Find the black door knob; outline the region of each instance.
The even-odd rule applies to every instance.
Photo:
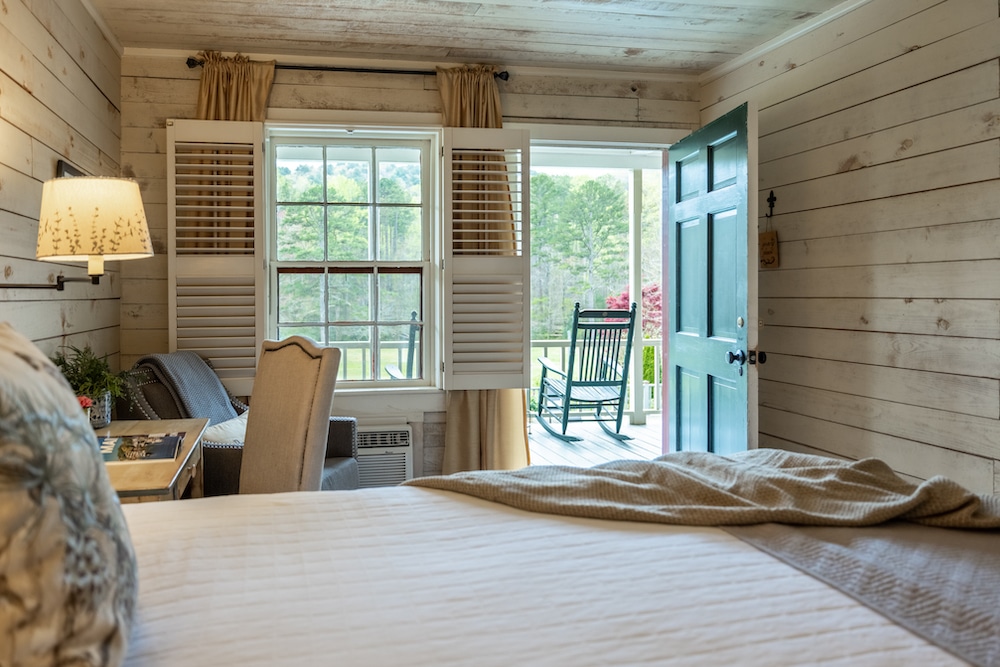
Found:
[[[745,364],[746,358],[746,353],[742,350],[737,350],[736,352],[730,351],[727,352],[727,363],[731,364],[737,362],[741,365]]]

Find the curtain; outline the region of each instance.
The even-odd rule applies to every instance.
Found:
[[[178,248],[197,249],[204,253],[218,252],[253,255],[254,251],[254,218],[252,193],[239,199],[231,198],[224,200],[219,197],[220,189],[231,188],[232,182],[246,177],[244,162],[253,155],[236,151],[230,160],[221,150],[200,161],[194,156],[188,156],[187,165],[202,163],[204,179],[196,180],[197,172],[188,173],[187,186],[201,185],[203,189],[199,192],[187,189],[188,207],[196,207],[203,214],[189,216],[185,223],[189,230],[185,239],[178,239]],[[274,77],[275,61],[252,61],[245,56],[224,57],[218,51],[203,51],[198,54],[203,62],[197,105],[197,118],[203,120],[238,121],[262,121],[266,118],[267,103]],[[195,199],[199,194],[205,199]]]
[[[239,54],[230,58],[224,57],[217,51],[203,51],[198,54],[204,59],[197,105],[197,119],[209,120],[263,121],[266,115],[267,103],[274,77],[275,61],[253,61]]]
[[[450,391],[448,395],[443,470],[445,474],[468,470],[517,469],[530,464],[526,422],[527,412],[525,392],[520,389]],[[437,70],[437,81],[442,100],[445,125],[451,127],[502,128],[502,117],[499,92],[494,76],[495,66],[480,65]],[[501,239],[508,231],[484,227],[474,219],[461,226],[466,248],[473,247],[468,243],[470,235],[480,235],[481,247],[496,247],[498,235]],[[500,193],[498,197],[509,198],[509,194]]]

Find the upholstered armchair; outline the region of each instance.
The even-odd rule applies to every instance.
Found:
[[[127,392],[116,404],[116,413],[118,419],[165,419],[195,417],[210,418],[210,424],[203,438],[204,478],[205,495],[233,495],[239,491],[243,449],[249,406],[230,394],[213,371],[209,362],[191,351],[143,356],[125,375]],[[357,489],[359,484],[357,457],[357,421],[354,417],[332,416],[330,420],[321,486],[325,490]]]

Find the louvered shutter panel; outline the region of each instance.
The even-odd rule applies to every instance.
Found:
[[[259,122],[168,120],[168,294],[171,350],[191,350],[210,360],[226,387],[237,396],[251,395],[257,353],[266,331],[263,212],[263,124]]]
[[[445,129],[444,154],[444,235],[443,380],[446,390],[521,388],[530,386],[530,304],[528,155],[529,137],[528,131],[495,129],[451,128]]]

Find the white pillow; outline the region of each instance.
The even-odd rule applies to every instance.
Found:
[[[235,418],[209,426],[202,437],[202,441],[222,444],[239,445],[243,444],[245,437],[248,414],[249,410],[247,410]]]

